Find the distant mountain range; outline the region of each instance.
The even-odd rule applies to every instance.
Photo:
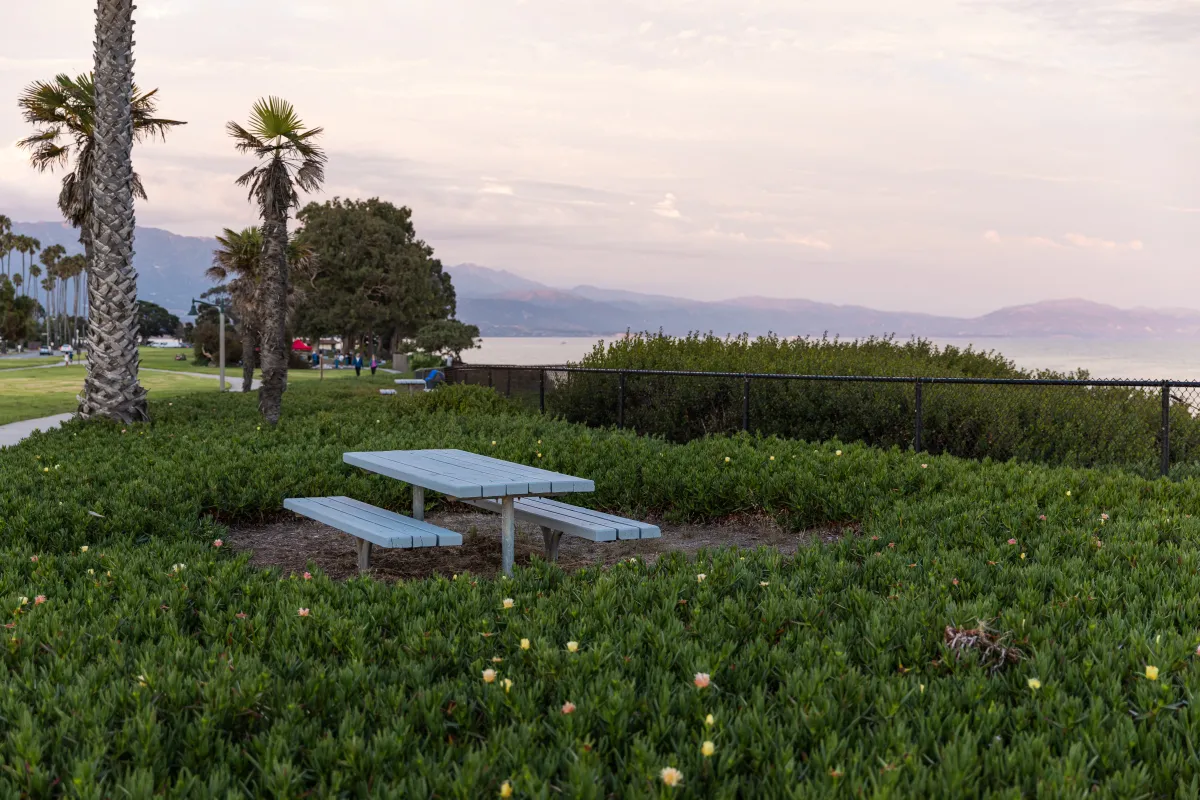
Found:
[[[806,300],[751,297],[705,302],[583,285],[567,290],[548,287],[507,272],[468,263],[449,268],[458,294],[458,318],[480,326],[482,336],[609,336],[631,330],[682,335],[692,331],[711,331],[720,335],[741,333],[818,336],[826,333],[846,338],[891,334],[940,338],[991,337],[1067,337],[1101,339],[1200,339],[1200,311],[1185,309],[1123,309],[1079,299],[1056,300],[1005,308],[974,318],[880,311],[858,306],[843,306]]]
[[[818,336],[827,333],[847,338],[888,334],[942,338],[982,337],[1069,337],[1103,339],[1200,339],[1200,311],[1187,309],[1124,309],[1077,299],[1057,300],[1005,308],[974,319],[878,310],[857,306],[844,306],[799,299],[749,297],[707,302],[584,285],[568,289],[554,288],[506,271],[470,264],[448,266],[458,297],[458,318],[479,326],[482,336],[609,336],[631,330],[682,335],[692,331],[711,331],[720,335],[739,333]],[[215,238],[180,236],[158,228],[139,227],[136,231],[134,264],[139,274],[138,295],[178,313],[188,310],[191,300],[213,284],[203,276],[211,261]],[[41,245],[62,244],[70,252],[79,252],[77,232],[60,222],[14,223],[14,231],[39,238]]]
[[[188,310],[192,299],[213,285],[203,274],[211,264],[216,242],[214,238],[181,236],[162,229],[138,226],[135,232],[135,247],[134,266],[138,273],[138,298],[159,304],[178,314]],[[55,244],[63,245],[69,254],[83,252],[78,242],[78,231],[62,222],[47,222],[27,223],[17,222],[12,225],[14,233],[28,235],[38,239],[43,248]],[[13,254],[13,263],[19,263],[20,254]]]

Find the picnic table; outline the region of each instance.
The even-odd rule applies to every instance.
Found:
[[[424,520],[425,491],[429,490],[491,510],[498,504],[501,518],[502,570],[504,575],[511,576],[515,557],[515,541],[516,501],[521,498],[549,497],[576,492],[590,492],[596,490],[592,480],[513,463],[482,455],[454,449],[423,450],[344,453],[343,460],[348,464],[410,484],[413,492],[412,519]]]

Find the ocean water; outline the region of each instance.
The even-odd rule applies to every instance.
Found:
[[[1131,340],[1127,341],[1050,338],[984,338],[972,340],[955,339],[934,340],[938,345],[952,344],[959,347],[973,346],[977,350],[996,350],[1025,369],[1043,369],[1066,372],[1082,369],[1100,379],[1200,380],[1200,342]],[[612,340],[616,336],[564,338],[546,337],[512,338],[483,338],[482,348],[464,352],[464,360],[472,364],[502,364],[525,365],[560,364],[579,360],[601,340]]]

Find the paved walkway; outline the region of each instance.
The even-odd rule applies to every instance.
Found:
[[[191,376],[219,381],[219,375],[208,373],[188,372],[173,370],[167,370],[142,367],[139,371]],[[234,377],[228,370],[225,379],[231,386],[230,392],[241,392],[243,387],[243,379],[240,377]],[[261,387],[261,380],[256,379],[252,382],[251,389],[253,390]]]
[[[67,413],[36,419],[20,421],[0,426],[0,448],[11,446],[16,444],[29,436],[37,430],[47,431],[56,428],[64,422],[72,418],[73,414]]]

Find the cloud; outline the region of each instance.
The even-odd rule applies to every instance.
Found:
[[[770,242],[804,247],[828,251],[832,249],[832,245],[828,242],[819,238],[813,236],[796,234],[784,232],[778,236],[765,240]]]
[[[494,182],[484,178],[485,184],[478,190],[482,194],[513,196],[515,193],[513,187],[511,186]]]
[[[676,196],[672,193],[667,193],[662,200],[655,204],[654,209],[654,214],[671,219],[682,219],[682,215],[676,206]]]
[[[1003,237],[995,230],[988,230],[982,236],[983,240],[993,244],[1009,242],[1031,246],[1055,248],[1062,248],[1068,246],[1085,249],[1142,251],[1145,244],[1139,239],[1121,242],[1075,233],[1063,234],[1061,241],[1042,236],[1027,236]]]
[[[645,35],[652,29],[654,24],[653,21],[643,21],[638,28],[638,33],[641,35]]]
[[[1138,251],[1143,249],[1143,242],[1139,240],[1134,240],[1124,243],[1087,236],[1076,233],[1067,233],[1063,238],[1069,243],[1077,247],[1091,249],[1102,249],[1107,250],[1128,249]]]

